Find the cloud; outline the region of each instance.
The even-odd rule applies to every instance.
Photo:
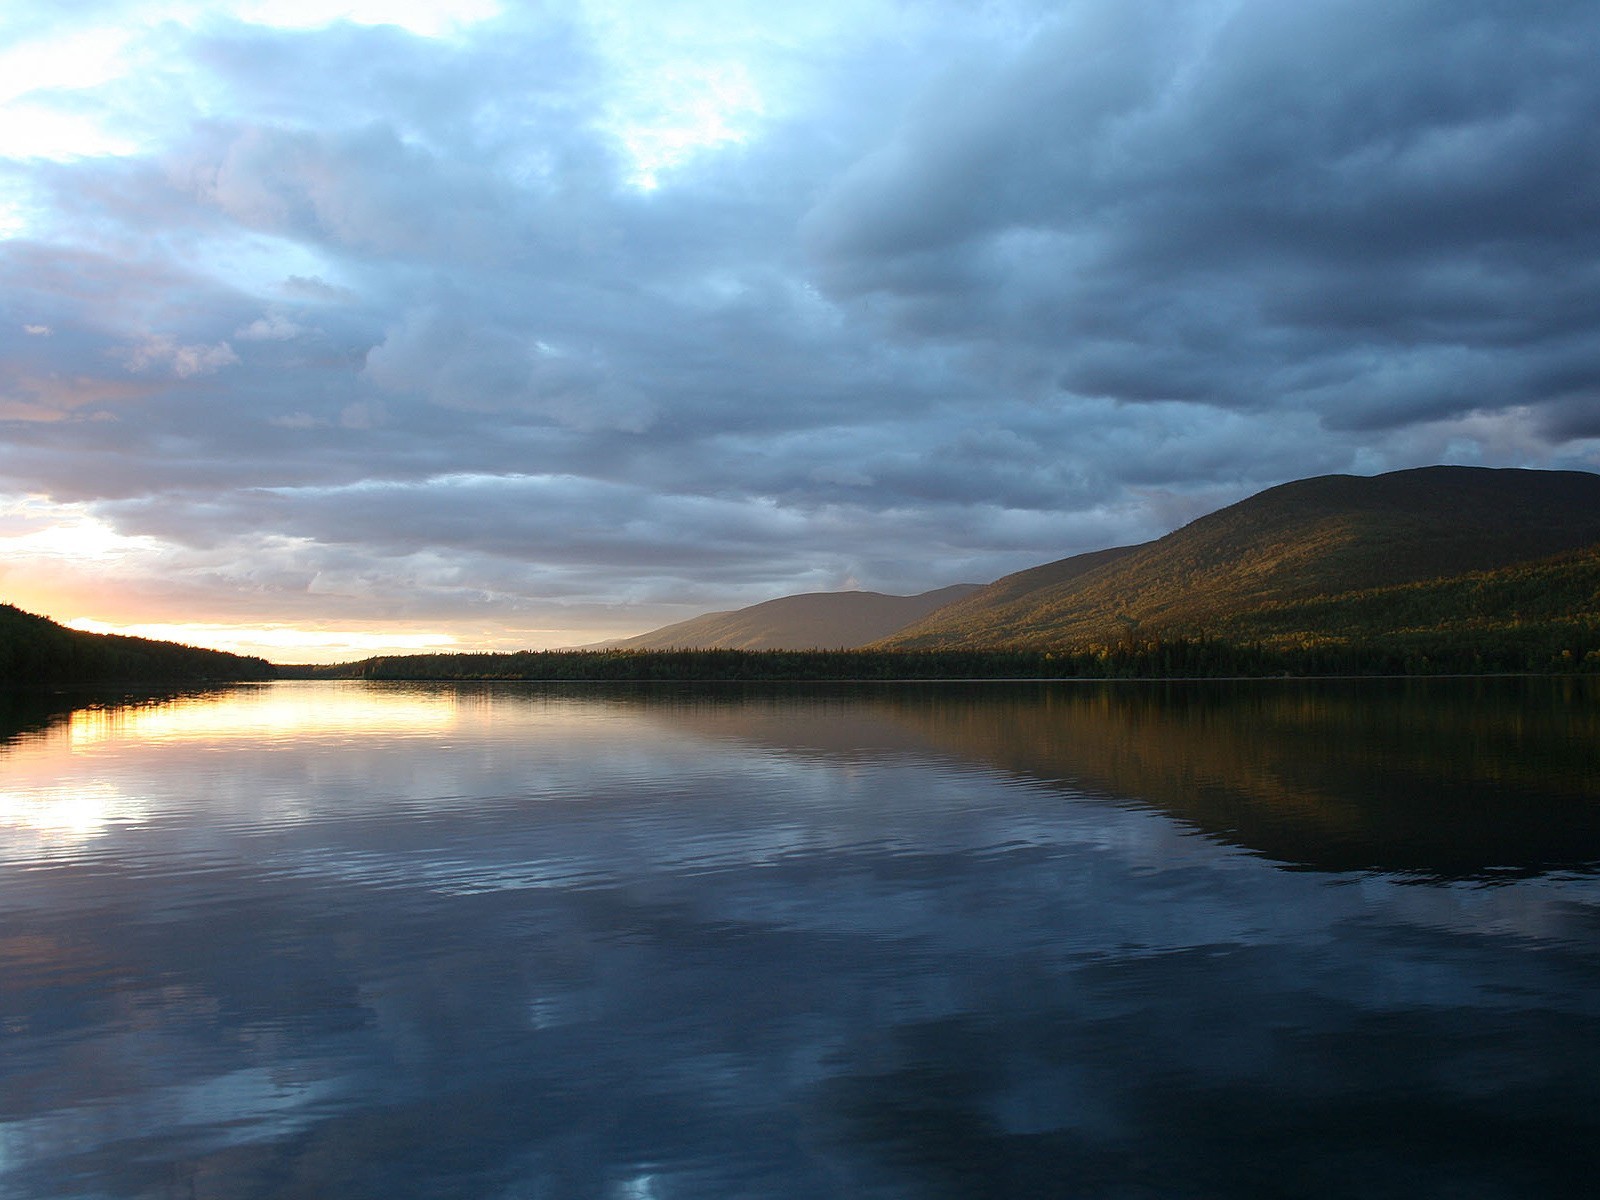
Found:
[[[1600,84],[1577,72],[1572,47],[1593,41],[1600,23],[1590,6],[1553,4],[1532,12],[1423,4],[1336,6],[1245,3],[1223,11],[1204,5],[1075,6],[1014,57],[940,81],[891,139],[862,156],[823,193],[802,226],[813,259],[836,296],[876,296],[909,332],[987,342],[1050,365],[1065,391],[1128,400],[1197,399],[1223,407],[1314,405],[1336,427],[1395,424],[1483,407],[1556,400],[1518,362],[1596,344],[1591,322],[1574,330],[1570,316],[1596,296],[1596,228],[1584,215],[1600,197],[1593,125],[1582,113],[1600,100]],[[1415,388],[1393,387],[1395,354],[1429,366]],[[1341,401],[1374,381],[1387,398],[1349,401],[1370,411],[1352,415]],[[1317,386],[1318,367],[1349,376],[1347,394]],[[1510,378],[1506,393],[1483,387],[1483,359]]]
[[[649,425],[652,411],[646,398],[614,375],[595,357],[557,347],[514,329],[470,324],[453,314],[431,307],[408,313],[366,357],[363,377],[385,391],[422,394],[439,406],[486,412],[522,412],[546,417],[560,425],[582,430],[610,428],[638,433]]]
[[[325,303],[348,303],[358,298],[351,289],[331,284],[319,278],[289,275],[282,281],[281,288],[285,294],[297,298],[303,298]]]
[[[307,331],[281,312],[272,312],[238,328],[233,335],[236,339],[244,341],[286,341],[300,336]]]
[[[1599,82],[1582,51],[1600,40],[1592,4],[1305,3],[825,4],[771,12],[704,2],[660,11],[616,4],[475,11],[446,30],[195,10],[162,24],[136,4],[106,3],[87,16],[122,67],[27,99],[121,138],[119,154],[76,153],[0,167],[0,490],[89,505],[120,530],[165,539],[195,587],[217,605],[262,561],[293,561],[357,606],[427,577],[429,605],[637,607],[637,622],[855,579],[866,588],[913,591],[1162,533],[1176,521],[1291,477],[1443,461],[1600,468]],[[48,40],[60,20],[40,9],[16,33]]]
[[[140,372],[156,369],[165,369],[180,379],[211,374],[225,367],[236,365],[241,361],[233,348],[225,341],[210,345],[181,345],[168,335],[148,335],[123,352],[123,359],[130,370]]]

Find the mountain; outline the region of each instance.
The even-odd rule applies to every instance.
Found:
[[[0,684],[33,684],[161,683],[271,679],[276,670],[263,659],[149,639],[78,631],[7,604],[0,604]]]
[[[1308,599],[1270,604],[1221,620],[1214,632],[1236,644],[1259,644],[1269,648],[1354,646],[1393,652],[1403,657],[1461,662],[1462,650],[1512,669],[1520,662],[1530,669],[1570,666],[1587,655],[1586,667],[1600,666],[1600,544],[1585,549],[1495,569]]]
[[[1435,607],[1471,594],[1471,577],[1582,550],[1600,541],[1600,474],[1433,466],[1372,477],[1324,476],[1281,485],[1206,516],[1154,542],[1071,558],[1006,577],[878,642],[887,649],[975,648],[995,646],[1114,647],[1158,636],[1263,636],[1279,644],[1303,644],[1359,598],[1364,631],[1389,632],[1408,602]],[[1453,579],[1457,584],[1422,601],[1416,594],[1383,591]],[[1579,588],[1588,568],[1581,555],[1557,571]]]
[[[594,648],[617,649],[738,649],[742,650],[852,648],[881,639],[978,589],[978,585],[962,584],[910,596],[897,596],[865,591],[812,593],[783,597],[736,610],[709,613],[633,637],[611,641]]]
[[[902,644],[903,638],[920,636],[919,631],[926,629],[932,631],[931,637],[941,637],[943,630],[985,627],[994,612],[1026,601],[1029,597],[1059,589],[1068,589],[1080,579],[1139,550],[1139,546],[1111,548],[1080,554],[1007,575],[988,585],[975,588],[945,606],[885,637],[878,645],[894,649],[947,648],[956,644],[935,640]],[[981,640],[962,644],[981,648],[996,643]]]

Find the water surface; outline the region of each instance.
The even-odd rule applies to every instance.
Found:
[[[277,684],[154,698],[8,698],[0,747],[0,1197],[1524,1196],[1586,1192],[1600,1163],[1600,693],[1583,679],[1306,683],[1056,684],[745,689]]]

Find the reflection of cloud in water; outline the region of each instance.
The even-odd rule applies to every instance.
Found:
[[[797,700],[678,709],[572,698],[463,693],[448,737],[309,739],[292,753],[235,745],[232,778],[177,742],[123,743],[107,762],[167,798],[161,821],[111,829],[94,859],[0,876],[0,906],[17,941],[1,944],[0,1021],[19,1022],[0,1065],[33,1085],[0,1095],[9,1159],[1,1185],[26,1196],[84,1192],[205,1195],[1051,1195],[1208,1194],[1559,1194],[1581,1190],[1599,1164],[1594,1113],[1600,1110],[1600,915],[1593,877],[1547,874],[1490,887],[1373,873],[1286,871],[1243,847],[1196,833],[1202,822],[1104,786],[1118,710],[1066,721],[1007,703],[838,704],[822,719]],[[1197,735],[1142,758],[1153,779],[1199,761],[1198,716],[1134,712],[1143,730]],[[1219,764],[1253,723],[1212,713]],[[164,763],[208,799],[181,805],[159,787]],[[297,795],[305,820],[278,819],[287,795]],[[1307,790],[1339,800],[1335,773]],[[1274,760],[1270,724],[1253,763]]]
[[[152,1088],[129,1095],[107,1097],[24,1120],[0,1123],[0,1178],[33,1162],[71,1156],[86,1146],[145,1138],[153,1131],[180,1131],[185,1153],[201,1157],[231,1146],[277,1139],[307,1128],[342,1091],[340,1080],[320,1078],[326,1067],[312,1063],[281,1063],[266,1067],[249,1067],[185,1083]]]

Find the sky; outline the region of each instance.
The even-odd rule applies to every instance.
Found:
[[[15,0],[0,9],[0,600],[85,628],[167,637],[294,662],[409,651],[567,647],[796,592],[860,588],[904,594],[997,576],[1074,553],[1146,540],[1280,481],[1442,463],[1600,470],[1600,7],[1591,0],[907,0],[810,0],[800,3],[453,0]]]

